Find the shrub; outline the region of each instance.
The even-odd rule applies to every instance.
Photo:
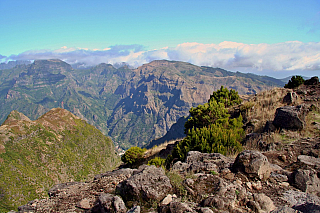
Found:
[[[122,155],[121,160],[126,164],[131,167],[138,164],[142,162],[144,158],[143,155],[146,150],[147,149],[142,149],[138,147],[131,147],[126,151],[124,155]]]
[[[165,159],[159,157],[155,157],[155,158],[148,161],[147,165],[155,165],[156,167],[160,167],[164,165]]]
[[[285,84],[284,88],[287,88],[292,89],[297,87],[301,85],[302,84],[304,84],[305,80],[300,76],[292,76],[291,80],[289,80],[287,84]]]
[[[214,152],[224,154],[234,154],[242,150],[241,142],[244,132],[242,128],[243,124],[241,115],[237,118],[229,119],[230,116],[226,107],[242,102],[237,92],[231,89],[230,91],[222,86],[221,89],[213,93],[207,103],[206,103],[195,108],[190,108],[190,119],[185,124],[185,133],[188,135],[174,147],[172,154],[167,157],[166,162],[167,169],[174,160],[185,160],[187,153],[192,150],[201,152],[212,153]]]
[[[222,86],[221,87],[221,88],[215,92],[214,91],[212,95],[210,95],[209,103],[212,100],[214,100],[218,102],[218,103],[222,103],[226,107],[232,106],[236,104],[240,104],[242,100],[241,99],[236,91],[232,89],[228,90],[228,89]]]

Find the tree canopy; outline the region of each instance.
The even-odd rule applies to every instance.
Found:
[[[302,84],[304,84],[305,80],[304,81],[303,77],[296,75],[298,76],[292,76],[290,80],[289,80],[287,84],[285,84],[284,88],[287,88],[292,89],[297,87],[301,85]]]

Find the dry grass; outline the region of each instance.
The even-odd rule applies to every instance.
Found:
[[[277,108],[278,108],[285,105],[283,101],[284,96],[289,92],[293,92],[292,91],[291,89],[279,88],[274,88],[271,90],[265,91],[258,94],[250,98],[249,98],[241,104],[240,109],[245,120],[249,121],[255,119],[257,123],[256,126],[259,133],[263,128],[267,120],[273,120]]]
[[[166,149],[167,145],[174,144],[175,142],[181,140],[179,139],[175,140],[169,141],[159,145],[159,146],[156,145],[150,149],[149,149],[144,153],[144,157],[147,159],[153,158],[158,156],[159,152],[164,149]]]

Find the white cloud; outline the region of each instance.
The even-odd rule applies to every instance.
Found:
[[[20,54],[7,57],[7,60],[24,60],[47,59],[57,58],[65,61],[71,64],[80,62],[89,65],[95,65],[101,63],[118,63],[125,62],[130,65],[136,67],[153,60],[162,59],[190,62],[197,65],[218,67],[231,70],[249,70],[258,71],[271,70],[276,71],[291,70],[320,70],[320,42],[315,42],[305,43],[297,41],[291,41],[273,44],[246,44],[228,41],[225,41],[218,44],[186,43],[179,44],[175,47],[165,47],[160,49],[150,50],[145,50],[143,46],[139,45],[121,45],[111,46],[102,50],[96,49],[91,50],[87,48],[69,48],[65,46],[55,50],[33,50],[24,52]]]

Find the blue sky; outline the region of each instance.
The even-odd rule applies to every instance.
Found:
[[[121,0],[117,1],[97,0],[89,1],[57,0],[53,1],[45,0],[40,1],[30,0],[0,0],[0,60],[5,61],[19,59],[40,59],[56,57],[71,63],[83,62],[90,65],[103,62],[112,63],[124,61],[136,67],[153,59],[184,60],[199,65],[204,65],[223,68],[235,71],[254,72],[260,74],[283,75],[299,73],[304,73],[308,75],[319,75],[320,69],[320,0],[314,0],[268,0],[261,1],[213,0],[179,0],[161,1]],[[272,64],[275,59],[277,64]]]

